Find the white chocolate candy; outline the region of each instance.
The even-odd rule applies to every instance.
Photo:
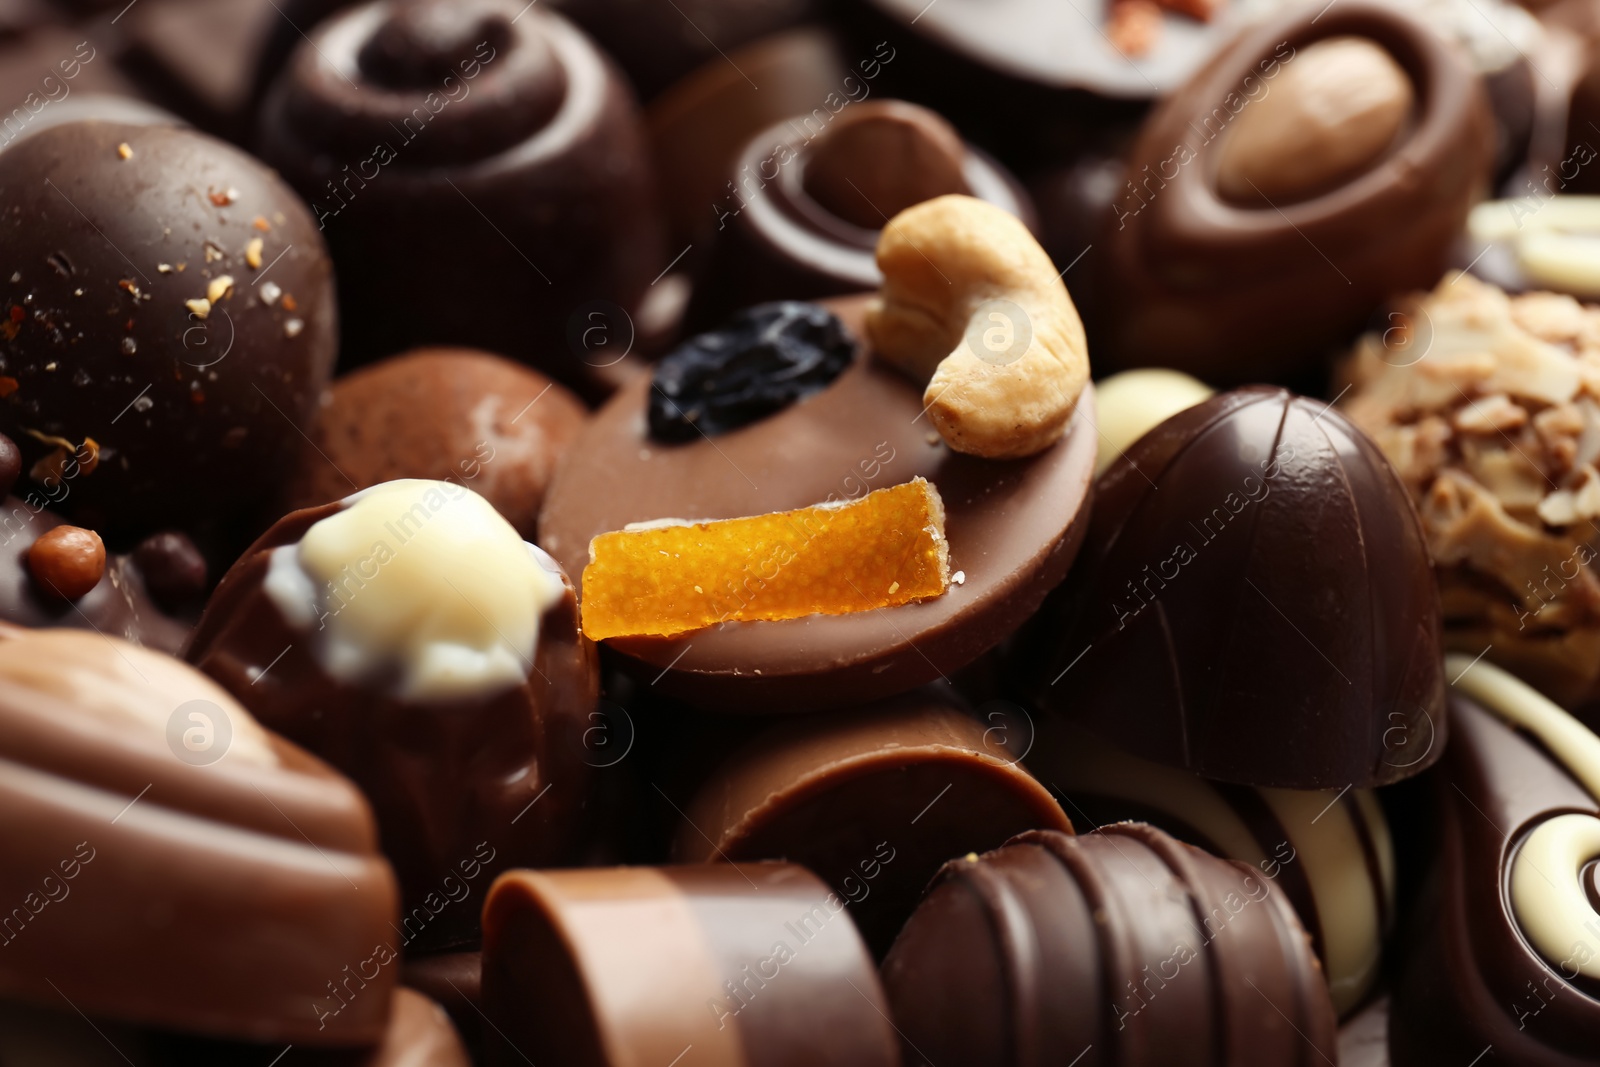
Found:
[[[1518,263],[1535,286],[1589,298],[1600,296],[1600,196],[1559,195],[1542,200],[1528,197],[1479,203],[1469,215],[1468,232],[1477,241],[1507,243],[1513,247]]]
[[[1143,368],[1114,374],[1095,384],[1096,422],[1101,438],[1096,464],[1096,475],[1102,473],[1136,441],[1168,418],[1211,397],[1215,391],[1202,382],[1179,371],[1162,368]]]
[[[346,497],[341,510],[313,525],[298,544],[274,549],[264,589],[293,627],[320,630],[316,653],[324,669],[347,685],[385,685],[400,699],[421,703],[483,698],[524,682],[532,669],[541,616],[565,594],[557,567],[541,550],[523,541],[512,526],[481,496],[452,482],[400,479]]]

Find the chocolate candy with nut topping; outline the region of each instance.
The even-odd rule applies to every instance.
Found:
[[[729,1067],[795,1067],[826,1062],[863,1067],[897,1067],[900,1061],[893,1025],[873,964],[839,896],[802,866],[778,863],[509,872],[496,881],[484,910],[483,997],[493,1064],[552,1063],[581,1067],[620,1064],[670,1064],[674,1058]]]
[[[1440,656],[1440,607],[1423,532],[1398,475],[1375,445],[1336,410],[1282,389],[1254,387],[1220,395],[1175,415],[1141,438],[1102,477],[1081,564],[1035,620],[1013,659],[1036,701],[1089,731],[1147,759],[1235,784],[1311,789],[1377,786],[1415,775],[1437,760],[1444,747],[1446,719]]]
[[[262,164],[231,146],[185,129],[85,121],[44,129],[0,152],[0,241],[9,251],[0,286],[0,429],[23,449],[24,485],[43,487],[54,473],[53,507],[74,523],[98,530],[113,547],[130,548],[138,538],[161,529],[180,529],[204,541],[256,531],[264,496],[280,481],[334,361],[336,325],[332,270],[314,220],[293,191]]]
[[[399,873],[406,899],[395,942],[412,951],[447,948],[475,941],[483,893],[496,873],[516,864],[549,866],[571,861],[583,843],[596,777],[582,740],[599,692],[595,647],[580,635],[574,588],[553,560],[523,539],[482,497],[455,483],[403,479],[284,517],[235,564],[209,601],[187,656],[265,723],[331,762],[359,783],[375,807],[386,851]]]
[[[1140,1067],[1177,1063],[1241,1067],[1313,1067],[1333,1062],[1336,1020],[1317,960],[1283,892],[1257,870],[1204,853],[1142,823],[1121,823],[1076,837],[1048,831],[1024,834],[996,851],[953,861],[942,870],[883,964],[883,979],[902,1040],[905,1064],[1007,1067],[1078,1063],[1078,1067]]]
[[[67,630],[29,631],[6,628],[0,635],[0,835],[7,843],[7,862],[1,866],[0,997],[53,1007],[65,999],[86,1015],[197,1034],[319,1047],[367,1044],[382,1037],[400,967],[392,924],[398,920],[398,890],[390,867],[377,852],[372,810],[351,783],[299,748],[268,732],[216,684],[173,658],[100,635]]]

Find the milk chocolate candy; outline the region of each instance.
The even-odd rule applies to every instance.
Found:
[[[944,861],[998,846],[1013,835],[1031,829],[1073,830],[1050,792],[1026,772],[999,741],[1009,729],[1023,734],[1029,726],[1018,708],[1012,720],[988,722],[964,711],[950,696],[930,688],[873,706],[783,722],[732,754],[685,807],[672,850],[677,861],[787,859],[812,869],[847,903],[864,939],[881,957],[912,910],[922,890]]]
[[[0,997],[151,1027],[242,1039],[319,1047],[371,1044],[382,1038],[399,969],[395,934],[398,894],[392,871],[378,853],[372,812],[354,787],[320,761],[267,731],[217,685],[170,657],[94,633],[7,630],[0,644],[0,837],[7,842],[7,860],[0,870]]]
[[[826,388],[751,425],[720,435],[667,446],[649,436],[646,417],[651,382],[643,379],[626,387],[598,413],[568,451],[549,489],[540,519],[540,542],[574,575],[587,564],[589,543],[598,534],[650,520],[733,518],[854,498],[922,475],[937,487],[944,501],[953,587],[935,600],[871,612],[770,622],[732,623],[672,638],[628,638],[609,641],[624,668],[654,682],[652,687],[704,708],[750,714],[834,708],[904,692],[963,667],[1015,631],[1066,573],[1082,535],[1096,447],[1091,390],[1086,389],[1062,439],[1026,460],[998,462],[952,453],[924,418],[921,388],[872,358],[860,342],[854,362]],[[865,297],[828,302],[852,335],[861,338]],[[730,605],[754,596],[756,586],[733,587],[715,591]]]
[[[416,952],[474,941],[482,896],[495,873],[517,863],[552,865],[568,859],[581,841],[595,775],[581,738],[599,692],[595,648],[579,634],[574,590],[553,560],[528,543],[478,495],[456,483],[409,480],[385,483],[339,502],[293,513],[276,524],[225,576],[203,615],[188,657],[269,725],[327,759],[359,783],[376,808],[384,849],[399,873],[406,905],[393,939]]]
[[[1439,651],[1439,601],[1421,528],[1402,483],[1374,444],[1335,410],[1282,389],[1254,387],[1220,395],[1175,415],[1139,440],[1102,476],[1084,556],[1070,580],[1040,615],[1015,659],[1041,704],[1140,757],[1230,783],[1295,789],[1362,788],[1397,781],[1426,769],[1442,752],[1446,719]]]
[[[953,861],[942,870],[883,965],[883,978],[908,1065],[962,1064],[971,1067],[1032,1067],[1045,1064],[1128,1065],[1187,1063],[1224,1066],[1329,1064],[1335,1051],[1335,1019],[1317,961],[1286,897],[1253,869],[1209,855],[1142,823],[1121,823],[1076,838],[1053,832],[1026,833],[996,851]]]
[[[1117,365],[1171,365],[1220,384],[1274,378],[1317,364],[1326,347],[1352,336],[1386,297],[1436,282],[1469,208],[1488,182],[1493,142],[1492,118],[1480,80],[1445,39],[1389,6],[1357,1],[1325,11],[1297,7],[1252,29],[1152,113],[1131,153],[1124,190],[1103,236],[1106,304],[1090,331],[1102,342],[1096,353]]]
[[[1032,771],[1061,793],[1064,810],[1085,828],[1134,818],[1149,822],[1187,843],[1248,865],[1279,890],[1295,910],[1322,965],[1336,1011],[1343,1015],[1357,1007],[1379,978],[1385,943],[1395,918],[1395,855],[1387,820],[1373,792],[1365,789],[1293,790],[1234,786],[1215,782],[1120,751],[1051,715],[1038,720],[1032,736],[1017,730],[1017,736],[1032,743],[1025,756]]]
[[[489,1060],[491,1064],[558,1063],[565,1065],[670,1064],[674,1059],[735,1067],[794,1067],[825,1062],[867,1067],[896,1067],[901,1060],[878,976],[840,898],[806,869],[793,864],[765,863],[505,873],[492,888],[484,913],[484,1011],[501,1043]]]
[[[753,136],[744,146],[712,203],[718,229],[708,263],[698,279],[687,319],[691,328],[710,327],[747,305],[780,298],[813,299],[876,288],[883,280],[873,257],[883,225],[908,206],[953,192],[988,200],[1035,226],[1033,205],[1011,174],[965,142],[947,122],[927,109],[901,101],[875,100],[853,104],[833,93],[827,104],[790,116]]]
[[[260,122],[260,151],[308,200],[328,239],[338,272],[346,361],[363,361],[423,344],[467,344],[531,362],[570,382],[585,380],[586,366],[568,351],[567,320],[585,302],[605,301],[635,315],[650,283],[666,265],[646,144],[635,103],[614,67],[583,33],[558,15],[509,0],[385,0],[333,15],[301,43],[267,99]]]
[[[1452,710],[1454,735],[1434,777],[1440,856],[1423,898],[1403,973],[1394,992],[1389,1042],[1395,1067],[1479,1056],[1489,1045],[1501,1060],[1534,1066],[1600,1062],[1600,900],[1594,874],[1600,847],[1600,738],[1533,689],[1488,662],[1453,654],[1446,663],[1456,681]]]

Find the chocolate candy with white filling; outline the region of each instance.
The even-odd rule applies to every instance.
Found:
[[[1298,789],[1370,787],[1413,776],[1437,760],[1444,747],[1446,720],[1440,650],[1440,603],[1421,526],[1403,485],[1377,446],[1332,408],[1282,389],[1255,387],[1226,393],[1178,413],[1141,438],[1102,477],[1081,564],[1034,621],[1014,660],[1038,703],[1140,757],[1230,783]]]
[[[482,497],[454,483],[408,480],[385,483],[335,503],[293,513],[276,524],[226,575],[208,605],[187,656],[268,725],[329,760],[360,784],[376,809],[385,850],[397,868],[406,898],[396,938],[412,952],[458,946],[476,939],[481,897],[495,873],[519,862],[547,866],[570,861],[583,840],[595,778],[582,737],[599,692],[595,647],[580,635],[574,589],[554,561],[521,537]]]
[[[865,1067],[898,1067],[897,1043],[877,974],[840,897],[802,866],[778,863],[507,872],[494,884],[484,910],[483,1011],[490,1022],[491,1064],[554,1063],[577,1067],[617,1064],[667,1064],[690,1048],[698,1061],[736,1067],[801,1067],[826,1062]]]
[[[0,153],[0,233],[10,264],[0,281],[0,429],[22,448],[26,484],[45,486],[52,474],[69,490],[51,498],[69,521],[99,531],[115,549],[159,530],[179,529],[198,538],[249,536],[259,529],[264,495],[279,482],[334,362],[336,325],[333,272],[315,222],[294,192],[260,162],[229,145],[186,129],[85,121],[42,129]]]
[[[1335,1017],[1317,960],[1284,894],[1252,868],[1207,854],[1143,823],[1120,823],[1077,837],[1046,831],[1024,834],[996,851],[947,863],[896,942],[881,972],[909,1065],[963,1064],[967,1067],[1026,1067],[1073,1062],[1085,1067],[1187,1063],[1237,1067],[1310,1067],[1328,1062],[1335,1049]]]
[[[54,1008],[65,999],[89,1016],[197,1034],[319,1047],[369,1044],[382,1038],[399,969],[392,925],[398,918],[398,891],[391,868],[378,853],[372,810],[351,783],[301,749],[268,732],[216,684],[173,658],[92,633],[6,629],[0,633],[0,839],[7,841],[8,861],[0,867],[0,896],[8,908],[0,925],[0,997]]]

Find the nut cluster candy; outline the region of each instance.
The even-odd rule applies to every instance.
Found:
[[[1260,1067],[1600,1067],[1600,168],[1600,0],[1004,0],[0,0],[0,1067],[1156,1067],[1190,1063]]]

